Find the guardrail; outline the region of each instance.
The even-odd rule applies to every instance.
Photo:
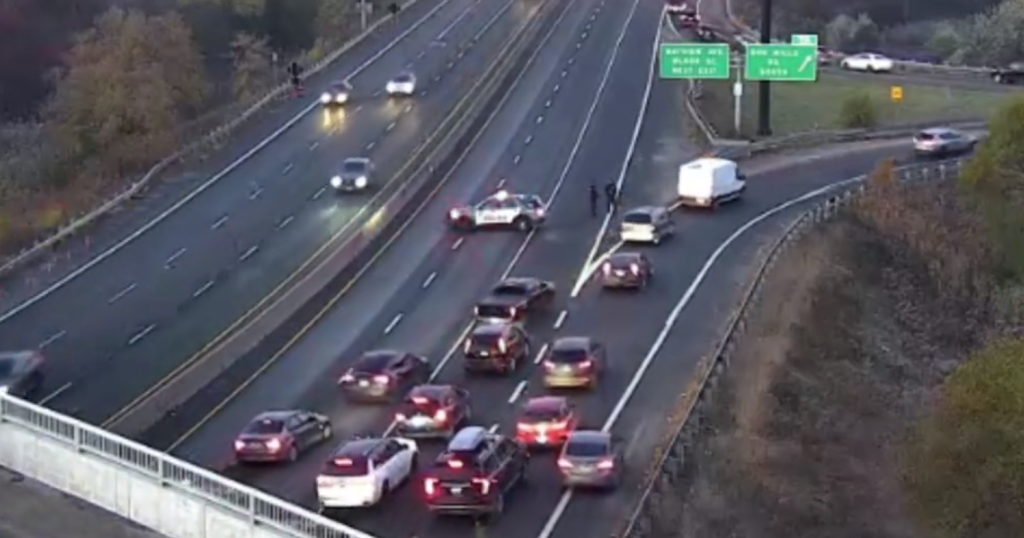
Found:
[[[62,491],[78,496],[94,504],[173,538],[222,538],[226,536],[260,538],[375,538],[367,534],[170,456],[85,423],[8,395],[0,394],[0,464]],[[211,502],[217,509],[210,511],[199,505]]]
[[[291,88],[290,84],[281,84],[272,89],[263,97],[251,105],[237,117],[158,162],[137,181],[133,182],[124,190],[83,215],[79,216],[62,226],[54,233],[4,260],[0,268],[0,278],[34,260],[47,251],[58,246],[62,242],[97,222],[117,207],[138,196],[150,186],[156,178],[166,170],[201,148],[213,146],[222,142],[237,129],[269,104],[283,97]],[[387,13],[372,24],[364,31],[309,67],[300,77],[304,80],[317,74],[376,31],[384,24],[394,17]],[[420,0],[408,0],[401,6],[403,11]]]
[[[791,223],[762,259],[738,307],[726,325],[725,335],[711,354],[698,364],[694,382],[685,390],[677,408],[681,412],[670,415],[679,417],[675,426],[659,446],[669,447],[656,456],[655,463],[649,470],[637,506],[625,524],[615,536],[622,538],[648,538],[657,535],[657,501],[687,488],[680,485],[685,460],[700,429],[703,414],[710,406],[720,375],[727,367],[738,342],[745,333],[747,317],[758,299],[766,278],[781,255],[810,228],[834,218],[852,201],[865,192],[865,175],[832,185],[836,192],[813,208],[803,213]],[[896,169],[899,182],[904,183],[949,179],[957,175],[964,160],[956,160],[906,166]]]

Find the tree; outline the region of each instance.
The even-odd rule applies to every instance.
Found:
[[[316,18],[316,31],[317,39],[315,49],[322,55],[354,36],[359,23],[359,14],[356,0],[320,0]]]
[[[879,30],[870,17],[862,13],[856,18],[845,15],[839,15],[826,26],[826,42],[829,47],[841,50],[861,50],[874,47],[879,43]]]
[[[181,4],[186,5],[202,3],[206,3],[216,5],[230,10],[242,16],[249,17],[255,17],[263,14],[266,8],[266,0],[180,0]]]
[[[918,513],[938,536],[954,538],[964,536],[1017,536],[1024,527],[1024,340],[1006,340],[997,342],[973,357],[949,377],[943,388],[936,412],[924,420],[914,433],[904,457],[904,478]]]
[[[1007,0],[985,13],[973,17],[968,24],[963,47],[958,53],[964,62],[973,65],[982,65],[997,66],[1024,59],[1024,35],[1019,31],[1024,25],[1024,0]]]
[[[840,110],[839,123],[843,128],[852,129],[863,129],[875,127],[877,124],[877,115],[875,105],[870,95],[864,92],[858,92],[844,99]]]
[[[247,33],[239,33],[235,37],[231,45],[233,64],[232,82],[235,96],[240,102],[249,103],[257,99],[272,86],[275,78],[274,67],[271,59],[272,55],[266,38],[259,38]]]
[[[61,142],[76,158],[97,160],[104,173],[127,174],[151,163],[176,148],[178,131],[183,121],[203,104],[209,89],[203,70],[202,59],[194,44],[189,29],[176,14],[149,17],[141,12],[112,8],[97,19],[95,27],[79,35],[66,60],[67,70],[59,80],[56,91],[47,108],[47,115]]]

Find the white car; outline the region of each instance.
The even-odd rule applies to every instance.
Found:
[[[871,53],[861,53],[845,57],[840,64],[841,68],[849,70],[869,72],[891,72],[894,68],[894,64],[893,60],[879,54]]]
[[[386,495],[411,478],[417,465],[418,449],[416,442],[406,438],[388,437],[386,438],[359,439],[343,443],[332,455],[316,478],[316,488],[320,509],[366,507],[378,504]]]
[[[413,73],[405,72],[392,79],[388,82],[385,89],[388,95],[394,97],[403,96],[408,97],[414,95],[416,88],[416,78]]]
[[[502,189],[476,205],[455,207],[449,210],[448,217],[449,224],[453,229],[470,231],[485,227],[510,227],[518,231],[527,232],[540,226],[545,222],[547,215],[547,209],[543,200],[537,195],[512,194]]]

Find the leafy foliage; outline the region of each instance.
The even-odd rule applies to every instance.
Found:
[[[233,88],[236,99],[241,102],[252,102],[259,98],[273,85],[274,79],[273,65],[271,60],[272,54],[269,48],[267,39],[258,37],[247,33],[238,33],[232,42],[233,68]]]
[[[359,19],[359,13],[356,2],[352,0],[320,0],[316,20],[317,50],[325,50],[344,42],[352,37],[358,29]]]
[[[207,3],[219,6],[227,9],[242,16],[257,16],[262,14],[266,7],[266,0],[179,0],[184,5],[203,3]]]
[[[866,93],[860,92],[847,97],[843,102],[840,111],[839,124],[846,128],[854,129],[859,128],[869,128],[874,127],[878,124],[876,107],[870,96]]]
[[[1024,528],[1024,340],[1003,340],[995,343],[975,356],[950,376],[943,390],[937,411],[922,424],[913,435],[905,459],[905,482],[914,496],[917,511],[938,536],[953,538],[963,536],[1015,536]]]
[[[180,17],[174,14],[148,16],[140,12],[113,8],[97,20],[96,27],[80,35],[67,58],[68,69],[60,79],[47,115],[60,140],[73,156],[80,158],[98,158],[103,173],[126,174],[169,154],[176,145],[178,130],[184,118],[201,106],[208,93],[208,87],[200,56],[192,41],[191,32]]]

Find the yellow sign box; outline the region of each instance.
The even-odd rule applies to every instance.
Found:
[[[892,102],[902,102],[904,97],[903,87],[898,86],[892,86],[890,93]]]

